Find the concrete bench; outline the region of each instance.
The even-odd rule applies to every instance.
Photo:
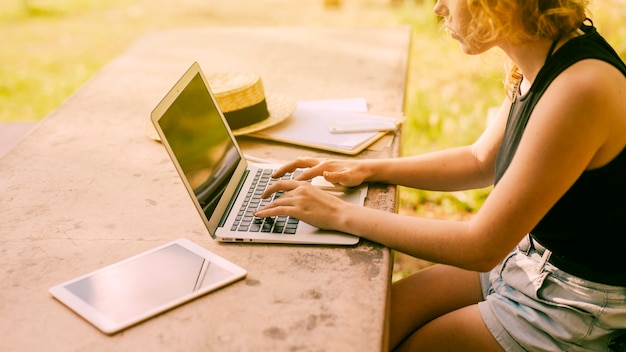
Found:
[[[107,65],[0,159],[0,238],[1,244],[0,269],[0,340],[5,350],[24,351],[128,351],[132,350],[149,351],[275,351],[298,350],[333,351],[379,351],[385,349],[387,333],[387,305],[392,267],[391,251],[381,245],[361,239],[359,245],[347,247],[281,245],[221,244],[211,240],[162,145],[148,138],[149,113],[193,61],[198,61],[205,72],[250,71],[260,74],[267,91],[291,95],[298,100],[365,97],[371,111],[402,112],[410,37],[410,28],[228,28],[168,29],[146,35]],[[248,278],[160,315],[113,336],[104,335],[54,299],[46,291],[54,285],[178,238],[185,237],[247,269]],[[240,143],[244,152],[267,159],[288,160],[303,155],[323,157],[348,157],[314,150],[242,137]],[[391,212],[396,210],[395,186],[371,185],[365,205]],[[399,155],[399,134],[383,149],[363,151],[357,158],[381,158]]]
[[[0,158],[19,143],[19,141],[27,135],[36,124],[36,122],[5,122],[0,124]]]

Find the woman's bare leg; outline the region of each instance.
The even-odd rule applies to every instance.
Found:
[[[390,350],[402,345],[400,349],[428,351],[430,347],[438,351],[444,351],[446,347],[458,350],[459,345],[463,346],[462,350],[470,350],[471,344],[484,351],[495,350],[502,350],[484,324],[478,310],[476,303],[483,300],[478,273],[444,265],[435,265],[418,272],[393,284],[391,293],[390,328]]]

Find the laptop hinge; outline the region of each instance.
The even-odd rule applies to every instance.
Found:
[[[237,200],[238,196],[233,196],[229,201],[225,212],[220,221],[218,225],[218,227],[223,227],[225,222],[227,220],[236,200]],[[246,169],[244,172],[243,176],[237,186],[236,191],[234,194],[237,195],[240,193],[250,171]]]

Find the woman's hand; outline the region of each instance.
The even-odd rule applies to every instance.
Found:
[[[275,171],[272,177],[277,178],[282,176],[288,172],[293,172],[297,169],[304,169],[302,173],[298,175],[297,180],[309,180],[318,176],[323,176],[326,181],[338,185],[346,187],[354,187],[366,182],[371,175],[371,171],[366,160],[329,160],[313,158],[298,158],[293,161],[285,164]]]
[[[263,196],[264,199],[276,192],[281,191],[285,192],[280,197],[264,207],[259,209],[254,215],[258,217],[269,217],[281,215],[291,216],[318,228],[330,230],[330,229],[343,231],[341,221],[340,215],[345,207],[350,206],[350,204],[329,193],[314,186],[309,182],[303,181],[288,180],[286,181],[279,181],[268,187]]]

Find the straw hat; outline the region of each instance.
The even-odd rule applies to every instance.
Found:
[[[258,131],[277,124],[289,118],[296,108],[296,101],[287,96],[272,94],[265,95],[261,79],[257,74],[237,72],[235,73],[217,73],[206,76],[208,83],[224,115],[232,130],[234,135],[242,135]]]

